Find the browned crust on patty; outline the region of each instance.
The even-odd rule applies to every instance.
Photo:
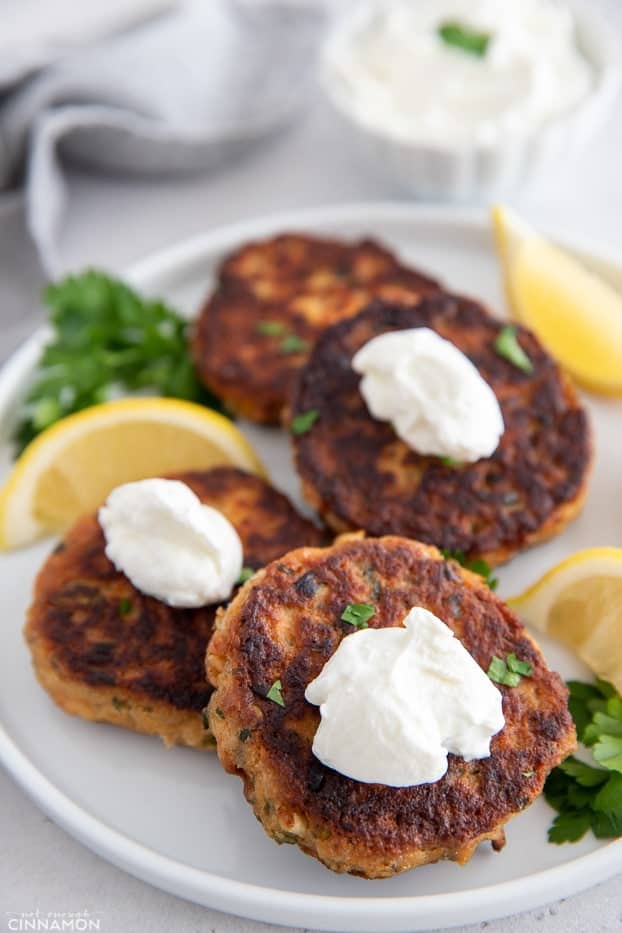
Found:
[[[374,301],[356,317],[333,326],[321,336],[300,377],[291,415],[317,408],[319,417],[308,432],[294,439],[295,460],[305,498],[337,532],[361,528],[374,535],[399,534],[498,564],[510,558],[514,553],[559,533],[581,508],[585,499],[592,457],[591,433],[587,416],[572,385],[530,331],[518,326],[518,339],[534,365],[531,373],[523,372],[496,352],[493,345],[502,327],[477,301],[441,293],[423,298],[415,307]],[[390,424],[373,419],[359,391],[360,376],[351,369],[351,358],[360,347],[380,333],[421,326],[431,327],[468,356],[497,395],[503,415],[506,430],[493,456],[464,466],[445,465],[440,458],[419,455],[398,438]]]
[[[376,294],[393,300],[416,301],[420,295],[438,286],[434,280],[401,264],[386,248],[371,240],[349,243],[297,234],[285,234],[270,239],[247,244],[225,259],[220,269],[218,287],[204,306],[194,328],[192,350],[199,374],[208,388],[219,396],[230,410],[258,422],[277,423],[288,400],[292,384],[318,334],[328,325],[353,315]],[[292,334],[303,341],[299,350],[286,352],[284,341]],[[259,329],[267,321],[281,328],[279,334],[265,334]]]
[[[528,806],[541,792],[547,773],[574,749],[577,738],[567,706],[567,690],[557,674],[549,670],[538,647],[509,608],[473,574],[442,558],[437,549],[398,537],[372,539],[346,535],[327,549],[298,549],[259,572],[219,614],[207,657],[208,676],[215,687],[208,712],[222,765],[243,779],[245,793],[265,831],[278,842],[293,842],[334,870],[376,879],[444,858],[466,863],[481,840],[491,839],[496,849],[504,843],[503,826],[508,819]],[[305,701],[303,691],[354,628],[339,619],[345,605],[363,601],[377,607],[368,625],[379,628],[400,625],[412,606],[423,606],[444,620],[485,671],[494,655],[504,658],[510,651],[533,665],[533,675],[514,688],[500,687],[506,725],[492,740],[490,758],[469,762],[450,754],[447,774],[436,783],[404,788],[357,782],[323,765],[312,753],[312,741],[319,722],[319,710]],[[282,682],[284,709],[265,697],[276,679]]]
[[[42,685],[63,710],[91,720],[111,722],[141,732],[158,735],[167,743],[211,747],[214,741],[203,723],[202,713],[211,693],[204,671],[205,649],[213,628],[216,606],[193,609],[175,609],[136,590],[125,575],[116,570],[105,554],[105,542],[97,517],[91,514],[79,520],[43,566],[37,578],[24,632],[32,654],[35,671]],[[257,477],[234,468],[222,467],[207,471],[178,474],[174,477],[186,483],[203,502],[219,509],[232,522],[242,540],[245,566],[258,568],[295,546],[324,543],[325,534],[297,513],[286,497]]]

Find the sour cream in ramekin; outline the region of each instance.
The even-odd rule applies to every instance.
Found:
[[[439,145],[493,144],[528,135],[580,107],[595,87],[595,70],[578,46],[574,16],[570,8],[556,0],[393,0],[389,2],[378,1],[365,6],[355,23],[338,34],[327,50],[327,64],[349,99],[349,105],[364,122],[397,137]]]

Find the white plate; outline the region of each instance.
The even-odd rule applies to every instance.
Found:
[[[420,930],[479,921],[531,908],[579,891],[622,870],[622,841],[605,844],[589,835],[577,845],[548,845],[545,834],[554,814],[542,799],[508,825],[508,846],[498,855],[485,845],[465,868],[449,863],[428,866],[381,883],[335,875],[293,847],[278,847],[266,838],[242,795],[241,782],[221,772],[216,757],[182,749],[167,750],[157,741],[105,725],[93,725],[61,713],[36,683],[20,633],[35,571],[50,549],[50,542],[0,558],[4,632],[0,662],[0,758],[18,782],[57,823],[99,854],[142,879],[178,895],[221,910],[266,921],[331,930],[385,931]],[[176,306],[192,312],[206,291],[215,262],[240,241],[285,229],[319,231],[347,237],[370,234],[391,243],[406,259],[442,277],[450,285],[502,307],[497,270],[486,227],[433,211],[388,205],[365,205],[275,217],[261,222],[240,224],[190,241],[138,265],[128,277],[144,291],[166,295]],[[582,546],[622,544],[622,501],[617,493],[622,467],[619,404],[589,399],[596,437],[597,460],[587,505],[581,517],[561,537],[518,558],[499,573],[505,594],[526,585],[557,560]],[[278,485],[298,496],[285,438],[277,431],[247,425],[245,429],[265,459]],[[22,392],[41,343],[36,336],[12,359],[0,378],[0,423],[6,430],[16,397]],[[544,644],[548,659],[566,676],[586,676],[587,672],[567,653],[554,644]]]

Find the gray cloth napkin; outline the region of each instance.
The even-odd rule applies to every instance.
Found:
[[[24,180],[28,226],[47,272],[52,275],[59,269],[54,242],[64,207],[63,159],[66,155],[101,170],[141,173],[189,172],[210,169],[246,149],[252,141],[280,127],[304,109],[304,97],[325,18],[322,0],[187,0],[162,15],[113,38],[104,39],[63,54],[45,68],[5,91],[0,101],[0,190]]]

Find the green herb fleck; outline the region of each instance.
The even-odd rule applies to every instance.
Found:
[[[273,838],[277,844],[293,845],[298,843],[298,838],[295,834],[284,831],[282,831],[275,834]]]
[[[259,321],[256,326],[256,330],[260,333],[266,336],[279,336],[283,334],[285,330],[284,324],[278,321],[267,320],[265,321]]]
[[[202,724],[204,729],[209,730],[210,726],[209,718],[208,707],[205,707],[202,711],[201,715],[202,717]]]
[[[289,334],[280,342],[279,347],[280,353],[286,355],[294,354],[308,351],[311,348],[309,342],[296,334]]]
[[[114,708],[118,711],[129,707],[128,701],[120,698],[116,696],[112,696],[112,704]]]
[[[119,612],[121,616],[125,616],[125,615],[129,614],[132,608],[132,601],[126,598],[122,598],[119,602]]]
[[[598,679],[594,685],[572,680],[568,682],[570,710],[576,725],[579,738],[587,747],[591,746],[594,760],[604,767],[597,767],[571,756],[551,772],[545,784],[544,793],[546,800],[558,813],[549,831],[549,840],[554,843],[577,842],[590,828],[597,838],[613,838],[622,835],[622,699],[610,684]]]
[[[353,625],[354,627],[363,629],[368,627],[368,621],[375,613],[375,607],[371,605],[363,603],[352,603],[347,605],[340,616],[341,620]]]
[[[89,270],[79,275],[68,277],[45,288],[43,298],[48,307],[52,336],[43,351],[34,376],[34,382],[20,411],[15,440],[19,453],[39,433],[65,416],[119,396],[136,392],[184,399],[197,402],[222,411],[219,401],[201,385],[188,352],[188,323],[162,300],[143,297],[122,282],[99,271]]]
[[[277,563],[277,568],[282,572],[290,576],[294,575],[296,571],[292,568],[287,565],[281,563]]]
[[[529,373],[533,372],[533,364],[521,346],[518,341],[516,328],[512,326],[504,326],[501,330],[494,344],[494,348],[498,355],[507,360],[522,372]]]
[[[440,461],[443,466],[450,467],[456,467],[461,466],[461,462],[453,458],[448,456],[440,457]]]
[[[239,740],[243,743],[247,741],[251,734],[250,730],[246,728],[243,728],[239,733]]]
[[[220,718],[224,720],[225,719],[225,715],[223,711],[220,707],[216,707],[215,710],[216,715]]]
[[[494,591],[498,585],[498,579],[494,576],[493,571],[489,564],[484,560],[480,558],[469,560],[463,552],[459,550],[455,550],[441,549],[441,553],[446,560],[453,560],[472,572],[476,573],[482,577],[489,588]]]
[[[282,693],[282,684],[280,679],[277,679],[271,686],[266,695],[267,698],[281,707],[285,707],[285,702]]]
[[[496,656],[493,656],[487,672],[488,677],[495,682],[502,683],[507,673],[507,665],[501,659]]]
[[[519,660],[514,653],[507,654],[507,666],[509,670],[522,676],[530,677],[533,673],[533,667],[530,662]]]
[[[253,568],[245,566],[242,569],[238,578],[236,582],[238,585],[242,585],[247,581],[254,575],[255,571]]]
[[[454,21],[448,21],[438,26],[438,34],[443,41],[447,44],[457,48],[469,54],[481,57],[485,56],[489,44],[492,37],[490,33],[481,32],[465,24]]]
[[[513,654],[508,654],[506,661],[494,655],[487,671],[488,677],[494,682],[510,687],[517,687],[523,676],[530,677],[533,669],[532,665],[527,662],[521,661]]]
[[[291,433],[298,436],[308,432],[318,419],[319,415],[319,409],[312,409],[299,414],[294,417],[291,423]]]

